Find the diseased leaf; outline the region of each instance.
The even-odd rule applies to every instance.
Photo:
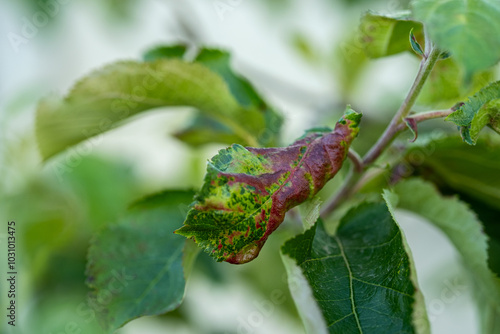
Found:
[[[187,63],[177,59],[159,59],[151,62],[142,63],[130,61],[111,64],[81,80],[64,99],[45,99],[40,102],[37,112],[36,131],[39,146],[42,156],[46,159],[70,146],[120,125],[122,121],[137,114],[154,108],[168,106],[192,106],[227,126],[240,137],[242,142],[257,146],[255,135],[265,127],[266,121],[262,112],[254,108],[245,108],[239,105],[220,76],[199,63]]]
[[[475,146],[464,145],[458,137],[441,137],[431,141],[412,144],[406,154],[403,168],[404,176],[415,174],[419,175],[443,188],[451,189],[455,192],[465,193],[492,206],[500,209],[500,161],[499,157],[500,143],[494,136],[490,138],[486,136],[480,138]]]
[[[235,145],[220,151],[208,164],[204,184],[200,192],[195,198],[184,225],[177,233],[193,239],[206,251],[217,260],[238,264],[248,262],[256,257],[268,237],[283,221],[286,211],[314,196],[340,169],[352,141],[356,136],[361,115],[348,108],[344,116],[339,120],[334,131],[324,132],[311,131],[288,147],[280,148],[245,148],[239,145]]]
[[[466,78],[470,77],[474,72],[485,69],[495,64],[500,58],[500,19],[500,3],[496,0],[419,0],[413,2],[413,11],[415,18],[423,22],[431,38],[440,49],[449,50],[454,58],[466,69]]]
[[[460,253],[476,285],[475,294],[477,298],[483,333],[492,334],[500,332],[500,280],[489,270],[487,259],[488,238],[484,233],[481,223],[467,205],[455,198],[445,198],[437,191],[433,185],[418,179],[413,179],[401,182],[395,186],[394,192],[399,198],[398,207],[415,212],[428,220],[442,230],[449,238]]]
[[[469,85],[463,85],[463,70],[457,62],[455,58],[451,57],[437,62],[424,85],[422,90],[419,95],[417,103],[421,105],[425,105],[434,108],[448,108],[453,105],[458,101],[466,100],[468,96],[472,95],[493,80],[493,74],[491,70],[481,71],[474,74]]]
[[[405,51],[412,51],[412,46],[408,39],[411,30],[418,40],[423,40],[423,28],[421,22],[412,21],[408,13],[403,13],[391,16],[383,15],[379,15],[372,13],[367,13],[362,17],[360,26],[361,40],[367,56],[371,58],[378,58],[393,55]]]
[[[302,234],[286,242],[282,248],[282,254],[296,261],[312,290],[312,294],[324,318],[329,333],[428,333],[428,324],[425,314],[419,314],[415,304],[418,297],[414,270],[404,244],[404,236],[392,217],[386,205],[382,203],[364,203],[348,212],[341,221],[335,235],[331,236],[326,233],[321,220],[313,227]]]
[[[188,262],[192,262],[193,254],[184,252],[186,240],[172,232],[181,225],[185,215],[183,209],[191,200],[194,193],[189,191],[169,191],[145,199],[132,206],[124,217],[115,225],[107,226],[93,241],[89,249],[87,271],[87,283],[92,290],[89,305],[93,305],[103,328],[108,332],[112,332],[131,320],[141,316],[162,314],[179,307],[184,295],[186,267],[190,263],[183,263],[183,257]]]
[[[467,102],[463,103],[458,109],[447,117],[446,120],[451,121],[462,128],[461,134],[464,141],[471,145],[476,143],[479,133],[485,125],[489,125],[500,134],[500,111],[498,108],[500,96],[500,81],[497,81],[480,90],[480,91],[473,96],[469,98]]]

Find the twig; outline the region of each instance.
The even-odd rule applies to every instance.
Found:
[[[353,163],[353,167],[355,172],[360,173],[363,171],[363,164],[362,159],[358,153],[354,150],[351,147],[348,151],[348,155],[347,156],[351,161]]]
[[[426,80],[435,64],[439,58],[440,52],[437,48],[433,48],[427,58],[423,59],[420,65],[420,67],[414,82],[407,96],[399,109],[390,122],[383,134],[379,139],[372,147],[364,157],[363,161],[365,168],[376,160],[380,155],[392,142],[398,132],[399,125],[403,123],[403,119],[408,116]]]
[[[404,130],[406,126],[404,120],[409,114],[425,82],[439,58],[441,52],[430,45],[426,45],[427,52],[422,60],[416,77],[405,99],[380,138],[370,149],[361,162],[361,172],[358,172],[359,168],[353,168],[340,189],[334,197],[323,208],[321,212],[321,217],[325,218],[338,207],[339,204],[352,195],[352,189],[367,169],[381,154],[392,142],[399,133]],[[418,121],[439,117],[445,113],[444,111],[435,111],[411,116],[414,118],[419,115],[415,120]]]

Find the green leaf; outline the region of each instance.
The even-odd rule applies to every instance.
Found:
[[[268,237],[283,221],[286,211],[314,196],[338,171],[341,167],[351,143],[359,131],[358,126],[361,115],[348,108],[345,114],[338,122],[334,131],[326,132],[312,131],[288,147],[280,148],[247,148],[236,144],[219,152],[208,164],[203,187],[193,203],[183,227],[175,232],[195,240],[201,247],[217,260],[233,263],[242,263],[249,262],[257,256]]]
[[[473,75],[470,85],[463,85],[463,70],[454,58],[452,57],[437,62],[424,85],[422,90],[419,95],[417,102],[418,104],[438,108],[448,108],[453,105],[458,101],[462,101],[482,88],[493,79],[493,74],[491,70],[478,72]]]
[[[500,19],[500,3],[496,0],[419,0],[413,2],[413,11],[415,18],[423,22],[431,38],[440,49],[449,50],[454,58],[465,67],[467,77],[477,71],[485,69],[495,64],[500,58]]]
[[[474,142],[478,139],[479,133],[485,126],[489,126],[493,130],[499,134],[500,134],[500,100],[494,100],[487,103],[479,110],[477,114],[472,121],[469,131],[470,135]]]
[[[447,117],[446,120],[450,121],[461,127],[462,127],[462,136],[465,142],[469,144],[474,145],[476,142],[480,132],[484,126],[489,125],[500,134],[500,113],[498,108],[500,96],[500,80],[493,83],[482,89],[464,103],[454,112]]]
[[[257,110],[261,112],[265,121],[265,125],[256,133],[259,143],[265,146],[270,146],[277,145],[279,141],[279,137],[283,120],[282,116],[269,106],[261,97],[248,80],[234,73],[230,65],[230,54],[224,51],[204,48],[200,51],[195,60],[196,62],[204,65],[222,77],[228,86],[231,92],[236,99],[243,107]]]
[[[500,142],[493,137],[491,139],[485,136],[485,138],[480,138],[475,146],[464,145],[458,137],[444,137],[421,144],[416,143],[407,151],[403,168],[406,172],[405,176],[412,174],[418,174],[444,188],[451,189],[455,192],[465,193],[496,208],[500,208],[500,162],[498,158],[500,150]]]
[[[187,144],[196,147],[202,146],[212,142],[227,144],[231,144],[241,142],[241,138],[234,133],[229,127],[202,113],[196,113],[196,114],[188,125],[184,128],[173,133],[173,136]]]
[[[413,33],[413,27],[410,31],[410,43],[413,50],[416,54],[420,56],[424,56],[424,51],[423,49],[417,40],[417,39]]]
[[[301,219],[303,223],[304,229],[308,229],[314,225],[318,219],[320,215],[320,209],[322,202],[318,195],[312,198],[312,199],[305,202],[298,207]]]
[[[302,269],[295,260],[282,251],[281,255],[283,263],[286,269],[289,288],[297,309],[307,333],[322,334],[328,333],[327,325],[320,308],[315,298],[313,290],[307,278],[302,271]],[[311,226],[304,234],[304,241],[311,244],[313,239],[316,226]]]
[[[122,121],[137,114],[154,108],[168,106],[192,106],[228,126],[246,143],[253,145],[258,144],[254,136],[265,126],[265,119],[261,112],[252,108],[242,108],[231,94],[225,82],[216,74],[204,66],[196,63],[187,63],[177,59],[159,59],[152,62],[141,63],[132,61],[120,62],[106,66],[81,80],[63,100],[53,98],[42,100],[37,110],[36,131],[39,146],[42,156],[46,159],[63,150],[88,138],[102,133],[120,125]]]
[[[360,42],[360,32],[356,32],[356,33],[346,38],[337,45],[332,52],[333,56],[331,63],[332,70],[334,70],[339,81],[339,89],[343,100],[348,101],[360,82],[365,69],[368,63],[368,59]]]
[[[164,58],[167,59],[175,58],[182,59],[186,53],[187,47],[186,45],[174,45],[170,46],[159,46],[151,49],[146,52],[143,56],[143,60],[149,62],[155,61],[155,60]]]
[[[92,290],[89,305],[93,305],[103,327],[108,332],[112,332],[131,320],[141,316],[162,314],[177,308],[182,302],[185,286],[185,271],[183,257],[192,258],[192,254],[183,252],[187,241],[172,232],[181,225],[185,215],[183,209],[191,200],[194,193],[189,191],[169,191],[145,199],[132,206],[127,213],[116,225],[112,225],[103,230],[93,241],[89,250],[87,270],[87,283]]]
[[[320,220],[315,226],[304,233],[286,242],[282,248],[283,254],[296,261],[312,290],[313,295],[325,321],[329,333],[428,333],[428,328],[425,314],[417,314],[416,301],[417,291],[414,280],[415,273],[405,248],[403,235],[384,203],[364,203],[348,212],[341,221],[335,235],[331,236],[326,233]]]
[[[400,182],[394,189],[394,193],[399,197],[398,207],[415,212],[428,220],[442,230],[449,238],[460,253],[476,284],[475,292],[479,306],[483,333],[493,334],[500,332],[500,280],[488,269],[487,258],[488,238],[484,233],[481,223],[467,205],[454,198],[445,198],[437,191],[433,185],[418,179],[412,179],[407,181]]]
[[[419,40],[423,40],[423,28],[421,23],[414,21],[410,19],[409,13],[404,13],[391,16],[379,15],[372,13],[367,13],[362,17],[360,26],[361,40],[363,46],[368,57],[373,58],[378,58],[393,55],[405,51],[412,51],[412,46],[407,39],[412,30]]]

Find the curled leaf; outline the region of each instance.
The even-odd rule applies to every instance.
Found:
[[[424,52],[422,47],[421,46],[418,42],[417,39],[413,33],[413,27],[410,31],[410,44],[413,50],[416,54],[420,56],[424,56]]]
[[[480,132],[482,128],[488,125],[495,131],[500,132],[500,129],[498,101],[500,98],[500,81],[496,81],[482,89],[473,96],[468,99],[465,103],[459,104],[457,109],[445,119],[454,123],[460,127],[463,140],[471,145],[475,144]]]
[[[336,125],[333,131],[317,130],[309,132],[290,146],[281,148],[247,148],[236,144],[220,151],[208,164],[203,187],[197,196],[182,228],[178,229],[175,233],[194,239],[196,243],[217,260],[238,264],[249,262],[257,256],[268,237],[283,221],[287,210],[313,197],[339,171],[346,156],[351,143],[359,131],[358,127],[361,115],[349,108]]]
[[[415,142],[418,137],[418,129],[417,122],[415,119],[408,117],[404,119],[404,120],[408,128],[410,129],[414,136],[414,138],[410,140],[411,143]]]

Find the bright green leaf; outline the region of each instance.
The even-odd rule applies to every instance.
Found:
[[[282,253],[296,262],[308,282],[315,300],[320,309],[329,333],[429,333],[425,314],[418,314],[415,306],[417,290],[413,279],[415,275],[404,245],[404,236],[393,219],[386,205],[382,203],[364,203],[348,212],[341,221],[334,237],[326,234],[321,221],[304,233],[286,242],[282,248]]]
[[[453,57],[437,61],[422,90],[419,95],[417,103],[435,108],[449,108],[454,105],[457,101],[462,101],[482,88],[493,79],[493,75],[492,71],[482,71],[473,75],[470,85],[462,85],[463,70]]]
[[[145,199],[132,206],[127,213],[116,225],[112,225],[103,230],[93,241],[89,250],[87,270],[87,283],[91,289],[90,305],[95,305],[95,310],[103,327],[110,333],[131,320],[141,316],[162,314],[177,308],[182,302],[185,286],[185,269],[183,269],[183,257],[187,257],[192,263],[192,255],[183,251],[187,240],[174,234],[174,230],[180,226],[185,216],[185,209],[195,193],[188,191],[169,191]]]
[[[498,104],[496,100],[500,99],[500,80],[485,87],[473,96],[471,97],[454,112],[447,117],[446,120],[450,121],[461,127],[462,127],[462,136],[465,142],[469,144],[474,145],[482,128],[487,125],[492,124],[493,129],[498,130],[500,126],[499,121],[499,109],[497,108]]]
[[[450,51],[453,57],[466,69],[466,78],[477,71],[485,69],[495,64],[500,58],[500,19],[500,3],[496,0],[419,0],[413,2],[413,11],[415,18],[422,21],[428,30],[430,36],[439,48]]]
[[[120,125],[122,121],[144,111],[159,107],[170,106],[192,106],[228,126],[246,143],[256,145],[255,135],[265,126],[265,118],[259,110],[242,108],[231,94],[225,82],[216,74],[204,66],[196,63],[188,63],[175,59],[159,59],[152,62],[140,63],[131,61],[112,64],[80,80],[64,99],[45,99],[40,102],[37,112],[36,130],[39,147],[45,160],[70,146]]]
[[[418,40],[423,40],[422,35],[423,28],[421,23],[411,20],[408,14],[390,16],[367,13],[362,17],[360,27],[361,37],[361,41],[368,57],[373,58],[379,58],[399,53],[405,51],[411,51],[412,47],[408,39],[409,34],[412,29]]]
[[[499,157],[500,147],[499,141],[494,138],[480,138],[475,146],[466,145],[457,137],[444,137],[425,143],[412,145],[405,157],[405,166],[401,166],[406,175],[415,173],[445,188],[450,188],[457,192],[465,193],[496,208],[500,208],[500,161]]]
[[[399,197],[398,207],[415,212],[428,220],[442,230],[449,238],[460,253],[476,284],[475,292],[479,306],[483,333],[488,334],[500,333],[500,280],[488,269],[487,258],[488,238],[484,233],[481,223],[467,205],[455,198],[445,198],[437,191],[433,185],[418,179],[412,179],[407,181],[400,182],[394,189],[394,193]]]
[[[240,145],[235,145],[220,151],[208,164],[204,184],[189,212],[185,224],[177,233],[193,239],[215,259],[232,263],[245,263],[255,258],[270,234],[282,223],[287,210],[313,197],[340,169],[345,158],[349,147],[359,130],[358,125],[362,115],[348,108],[344,116],[339,120],[334,131],[312,131],[288,147],[280,148],[246,148]]]

